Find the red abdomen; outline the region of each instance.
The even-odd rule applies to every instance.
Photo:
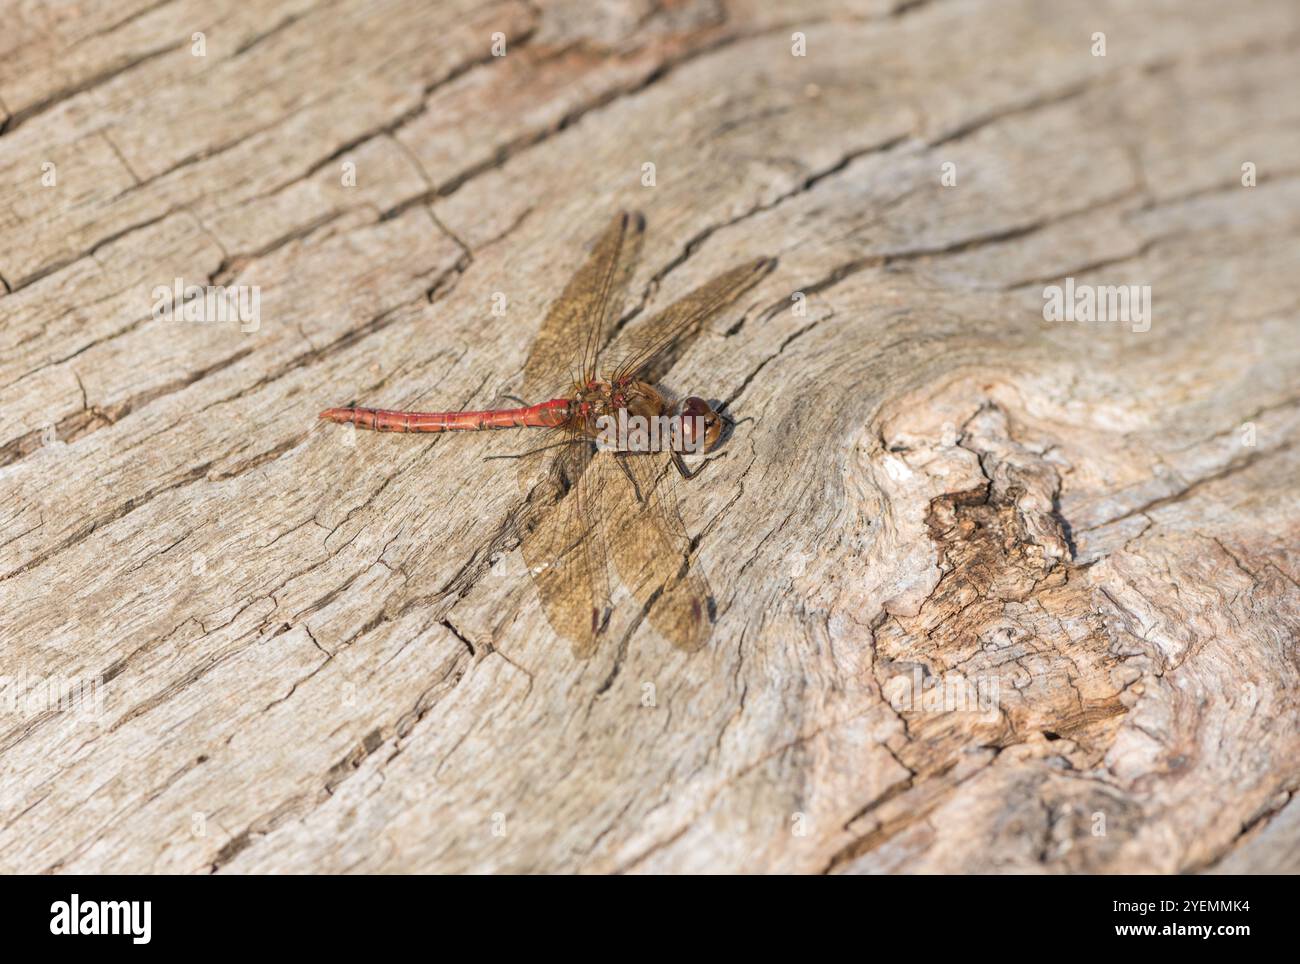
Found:
[[[518,427],[559,427],[568,420],[570,404],[569,399],[555,399],[536,405],[523,408],[433,413],[362,408],[331,408],[320,413],[319,418],[338,423],[355,425],[359,429],[402,433],[419,432],[468,431]]]

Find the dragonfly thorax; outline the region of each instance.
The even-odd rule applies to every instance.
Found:
[[[623,415],[640,417],[648,421],[672,416],[680,425],[679,441],[684,445],[684,451],[709,451],[719,442],[722,429],[722,419],[706,401],[697,396],[690,396],[677,405],[671,405],[659,391],[648,383],[628,378],[610,381],[592,379],[579,386],[571,410],[584,434],[598,436],[604,427]]]

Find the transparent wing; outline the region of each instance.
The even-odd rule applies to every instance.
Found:
[[[712,633],[715,603],[707,581],[699,567],[692,564],[690,540],[679,515],[673,494],[670,464],[664,457],[648,454],[617,454],[602,452],[588,472],[598,484],[609,551],[616,563],[623,582],[647,611],[649,621],[656,630],[678,648],[691,652],[702,647]]]
[[[526,499],[520,519],[520,549],[552,627],[571,642],[575,654],[583,658],[593,653],[608,622],[610,596],[608,571],[594,479],[587,474],[595,453],[591,442],[570,429],[550,433],[530,452],[518,458],[517,475]],[[529,401],[543,401],[566,389],[575,377],[593,378],[605,333],[622,309],[624,294],[644,233],[644,218],[627,212],[619,214],[595,242],[588,257],[549,308],[525,363],[522,391]]]
[[[644,323],[629,335],[614,376],[615,380],[638,375],[657,358],[675,345],[680,349],[709,318],[729,305],[771,271],[776,262],[771,259],[759,259],[735,267],[703,284]]]
[[[593,377],[603,341],[613,321],[621,313],[625,290],[640,247],[644,231],[644,219],[638,214],[624,212],[619,214],[596,241],[587,259],[571,278],[562,292],[550,306],[525,363],[522,394],[531,403],[546,400],[568,387],[574,376]]]
[[[595,651],[608,621],[610,590],[602,527],[590,464],[600,460],[591,441],[560,430],[552,433],[537,448],[519,457],[518,476],[527,497],[518,522],[521,551],[550,623],[557,633],[570,641],[575,655],[583,659]]]

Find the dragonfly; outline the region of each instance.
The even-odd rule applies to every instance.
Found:
[[[535,447],[513,456],[524,503],[516,518],[521,552],[550,624],[580,658],[592,656],[608,631],[612,610],[609,557],[650,624],[675,647],[695,652],[708,641],[715,619],[715,601],[706,577],[692,557],[692,544],[677,509],[669,464],[684,481],[697,476],[682,456],[715,450],[724,434],[724,416],[701,396],[690,395],[674,403],[671,394],[657,386],[654,369],[674,349],[681,350],[708,321],[733,304],[775,266],[774,259],[762,258],[736,265],[682,297],[612,346],[627,342],[613,365],[601,365],[622,314],[626,290],[640,252],[646,222],[640,214],[622,211],[596,239],[584,261],[548,309],[523,368],[522,397],[546,400],[518,407],[468,411],[418,412],[348,406],[321,411],[320,419],[381,432],[414,433],[529,428],[546,430]],[[658,446],[607,444],[609,427],[633,415],[650,420],[676,415],[675,427]]]

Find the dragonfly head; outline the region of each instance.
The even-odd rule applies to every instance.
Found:
[[[717,445],[723,429],[721,416],[702,398],[695,396],[687,397],[680,405],[683,438],[687,445],[694,451],[710,451]],[[702,423],[703,429],[702,439],[697,434]]]

